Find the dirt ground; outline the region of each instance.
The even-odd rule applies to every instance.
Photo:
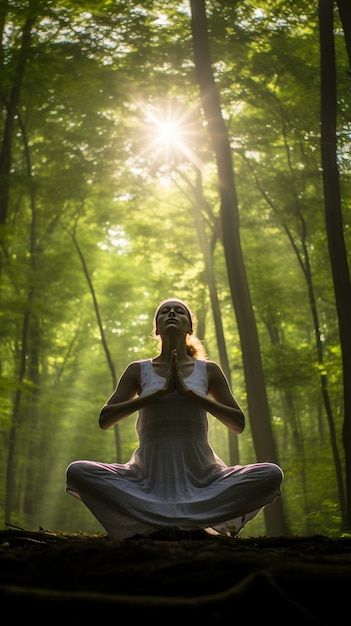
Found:
[[[10,615],[12,624],[18,618],[32,621],[36,624],[104,624],[115,618],[133,624],[140,620],[161,624],[166,620],[173,623],[183,622],[186,626],[194,620],[200,620],[204,625],[231,624],[238,626],[300,626],[314,624],[327,625],[331,615],[335,623],[350,613],[351,575],[351,537],[333,539],[323,536],[299,537],[257,537],[233,538],[167,534],[150,539],[135,538],[121,542],[109,540],[102,536],[69,534],[42,530],[32,531],[11,528],[0,532],[0,599],[3,614]]]

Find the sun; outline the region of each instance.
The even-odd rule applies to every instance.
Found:
[[[184,108],[179,104],[172,102],[168,102],[167,105],[159,106],[149,105],[143,106],[144,113],[143,152],[147,152],[148,156],[160,164],[171,166],[179,165],[181,163],[190,162],[201,170],[203,165],[197,153],[199,144],[200,135],[198,123],[193,110]]]

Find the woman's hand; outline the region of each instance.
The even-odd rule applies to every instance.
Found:
[[[176,350],[173,350],[171,354],[171,367],[173,371],[174,375],[175,388],[179,394],[184,395],[191,393],[191,391],[186,385],[180,370],[177,354]]]
[[[182,396],[190,391],[184,382],[180,369],[176,350],[172,350],[168,373],[167,376],[166,381],[162,389],[162,395],[166,395],[174,393],[174,391],[178,391]]]
[[[162,389],[163,394],[161,395],[167,395],[172,393],[176,390],[176,386],[175,371],[173,353],[172,353],[168,371],[166,380],[164,385]]]

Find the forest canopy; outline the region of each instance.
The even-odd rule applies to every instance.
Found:
[[[349,336],[351,306],[349,273],[351,208],[350,185],[350,90],[351,10],[348,2],[215,1],[171,2],[25,0],[3,2],[0,11],[1,44],[0,263],[1,278],[0,339],[0,435],[1,458],[0,509],[1,525],[103,532],[88,510],[64,493],[65,468],[75,458],[127,462],[137,442],[134,414],[106,433],[98,429],[98,414],[129,361],[156,355],[158,349],[152,334],[153,313],[161,299],[174,296],[185,300],[198,317],[197,331],[210,358],[220,362],[247,417],[247,427],[239,438],[229,436],[224,426],[210,416],[210,441],[227,464],[277,460],[285,473],[281,514],[289,534],[348,534],[351,530],[351,418]],[[201,49],[208,40],[213,83],[206,78]],[[263,516],[247,527],[247,534],[267,534]],[[206,13],[206,40],[199,30],[198,8]],[[231,167],[225,171],[224,148],[229,147]]]

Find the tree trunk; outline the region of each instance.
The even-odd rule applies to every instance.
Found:
[[[35,18],[28,18],[25,23],[22,32],[22,39],[21,48],[18,57],[18,62],[9,99],[7,103],[7,113],[4,125],[4,132],[0,152],[0,224],[5,224],[7,219],[9,191],[9,181],[12,159],[12,138],[14,121],[19,101],[20,89],[25,69],[26,62],[30,47],[31,35],[31,30],[35,22]]]
[[[192,16],[192,28],[195,63],[202,102],[217,162],[221,208],[222,235],[229,282],[240,338],[248,401],[248,409],[254,445],[258,461],[270,461],[277,462],[277,454],[271,426],[270,414],[265,384],[257,329],[244,264],[240,239],[238,206],[229,138],[222,116],[219,98],[212,70],[204,0],[190,0]],[[287,533],[283,510],[282,502],[279,498],[271,507],[266,507],[264,512],[267,532],[270,535],[283,535]]]
[[[346,530],[351,531],[351,349],[351,287],[347,256],[343,230],[343,223],[339,177],[337,162],[337,102],[336,69],[333,24],[333,0],[319,0],[319,9],[320,43],[321,61],[321,149],[323,173],[324,199],[325,216],[329,250],[336,301],[341,347],[343,371],[344,406],[343,441],[345,456],[346,488],[346,519],[342,522]]]
[[[340,17],[344,33],[345,39],[345,43],[349,61],[351,67],[351,4],[350,0],[337,0],[336,3],[338,7]]]
[[[105,354],[107,363],[111,374],[112,382],[112,388],[115,389],[117,384],[117,378],[114,363],[108,346],[100,313],[99,307],[94,288],[86,262],[82,251],[76,238],[75,233],[71,233],[71,237],[81,262],[84,275],[88,284],[91,295],[93,300],[94,308],[99,329],[102,344]],[[115,424],[114,429],[116,452],[116,462],[121,462],[122,456],[122,448],[119,424]]]
[[[193,186],[185,175],[181,173],[181,175],[192,189],[194,196],[194,200],[192,203],[192,211],[200,248],[204,259],[206,282],[209,290],[212,312],[214,320],[217,344],[220,364],[228,380],[230,386],[232,387],[230,366],[227,352],[224,332],[216,284],[215,274],[213,264],[213,255],[209,244],[206,235],[203,218],[201,212],[201,207],[205,207],[205,212],[209,214],[209,209],[203,194],[201,172],[197,169],[197,174],[196,187]],[[233,465],[239,464],[240,460],[239,454],[238,437],[233,431],[228,430],[228,443],[230,464]]]
[[[334,417],[328,387],[328,376],[323,354],[322,327],[319,317],[313,282],[312,273],[309,255],[309,248],[307,240],[307,227],[302,212],[299,207],[299,199],[295,197],[295,205],[294,212],[296,217],[296,221],[300,224],[299,241],[295,241],[294,236],[287,223],[268,196],[266,192],[262,187],[259,182],[249,163],[246,161],[254,175],[256,184],[264,199],[280,221],[286,233],[302,272],[306,284],[311,313],[313,324],[317,358],[319,368],[321,392],[329,428],[330,438],[334,461],[342,519],[345,519],[346,511],[345,490],[344,485],[342,465],[340,455]],[[300,451],[303,451],[300,440],[298,443]],[[291,167],[291,174],[293,177],[293,172]]]

